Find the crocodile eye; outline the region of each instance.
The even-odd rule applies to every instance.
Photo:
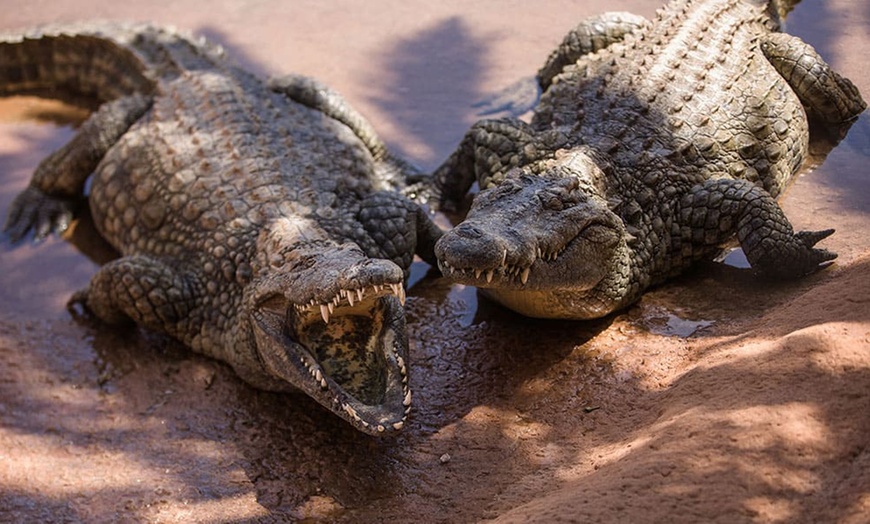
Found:
[[[571,192],[579,189],[579,181],[575,176],[570,176],[559,181],[559,186],[563,188],[568,192]]]
[[[564,204],[560,196],[551,192],[542,192],[539,196],[542,206],[546,209],[556,211],[560,211],[564,209]]]

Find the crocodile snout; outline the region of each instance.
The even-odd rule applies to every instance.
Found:
[[[487,232],[472,224],[463,223],[445,234],[437,243],[435,247],[435,254],[439,261],[444,262],[453,267],[480,269],[484,270],[497,268],[503,266],[508,250],[508,246],[504,239]]]

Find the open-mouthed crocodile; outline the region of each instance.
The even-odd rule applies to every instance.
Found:
[[[403,310],[404,284],[415,253],[434,264],[433,246],[440,233],[422,210],[399,193],[412,167],[391,155],[367,122],[333,91],[306,77],[290,76],[266,82],[224,61],[220,48],[169,30],[147,25],[81,24],[0,36],[0,95],[30,94],[98,104],[70,142],[39,164],[30,184],[13,202],[5,227],[13,242],[33,233],[37,239],[69,227],[78,203],[86,196],[97,230],[122,256],[98,269],[88,288],[74,296],[70,307],[108,323],[133,322],[176,338],[194,350],[224,361],[249,383],[270,390],[301,390],[364,432],[382,435],[402,428],[409,410],[408,351]]]

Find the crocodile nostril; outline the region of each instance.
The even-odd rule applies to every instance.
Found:
[[[455,232],[460,236],[466,238],[479,238],[484,235],[481,230],[475,226],[470,224],[461,224],[455,228]]]

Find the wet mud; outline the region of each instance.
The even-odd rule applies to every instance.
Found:
[[[708,262],[647,294],[634,308],[591,323],[526,319],[485,300],[472,288],[448,285],[418,261],[413,268],[407,307],[415,407],[409,424],[396,438],[378,439],[362,435],[303,396],[266,393],[247,386],[226,365],[191,353],[173,341],[140,329],[116,330],[76,323],[65,309],[66,301],[112,253],[92,239],[84,222],[67,239],[0,249],[0,521],[261,522],[305,520],[335,522],[617,521],[622,522],[865,522],[870,510],[870,155],[870,117],[865,113],[829,155],[801,176],[782,199],[783,209],[799,229],[837,228],[824,246],[840,254],[834,267],[795,283],[761,282],[733,256],[726,264]],[[475,2],[342,4],[333,2],[157,2],[149,6],[77,0],[70,2],[33,1],[5,12],[2,29],[85,18],[150,19],[187,28],[223,43],[232,58],[263,75],[292,71],[313,75],[336,88],[369,117],[391,146],[426,169],[436,167],[476,118],[471,103],[534,71],[571,26],[586,16],[617,8],[651,16],[658,2]],[[31,99],[0,100],[0,216],[42,158],[67,140],[83,113]],[[802,37],[869,96],[870,9],[860,0],[804,1],[789,18],[787,30]]]

